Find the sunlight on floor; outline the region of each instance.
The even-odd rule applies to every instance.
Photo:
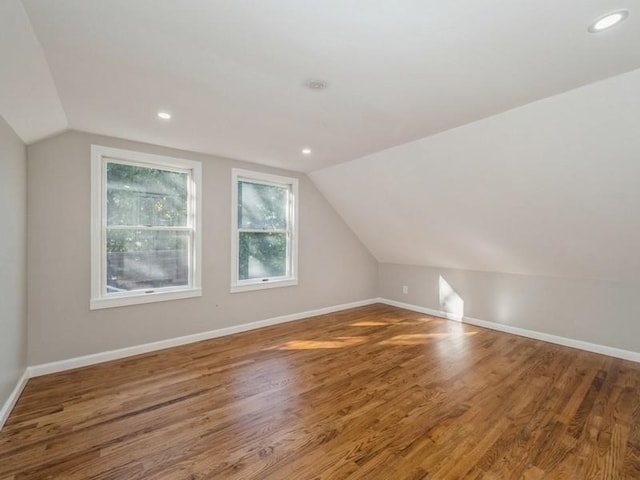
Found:
[[[436,325],[446,322],[446,320],[439,319],[433,318],[420,318],[412,321],[406,320],[393,324],[399,326],[423,326],[427,323],[432,322]]]
[[[355,323],[354,323],[349,326],[354,327],[365,327],[384,326],[388,325],[390,324],[385,322],[369,321],[363,321]]]
[[[294,340],[278,346],[270,348],[269,350],[302,350],[325,349],[337,349],[344,348],[364,343],[366,341],[366,337],[337,337],[333,339],[324,341],[320,340]]]
[[[439,333],[417,334],[412,334],[398,335],[391,338],[391,339],[380,342],[380,345],[407,346],[413,345],[426,344],[431,340],[446,339],[457,339],[475,335],[478,331],[472,331],[468,332],[447,332]]]

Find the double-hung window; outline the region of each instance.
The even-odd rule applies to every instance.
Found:
[[[92,221],[91,244],[92,267],[90,308],[94,309],[191,297],[200,295],[200,253],[201,249],[200,216],[201,163],[192,161],[92,145]]]
[[[232,170],[232,217],[231,292],[297,285],[297,217],[298,179],[236,169]]]

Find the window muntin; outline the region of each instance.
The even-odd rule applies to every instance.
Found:
[[[200,163],[191,161],[93,146],[92,174],[94,178],[92,196],[92,211],[94,227],[92,234],[92,295],[91,308],[101,308],[200,295],[200,275],[198,263],[200,258],[199,205]]]
[[[232,263],[232,292],[297,284],[297,220],[297,179],[233,169],[233,178]]]

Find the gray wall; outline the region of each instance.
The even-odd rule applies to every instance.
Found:
[[[79,132],[70,131],[28,146],[28,251],[29,259],[28,322],[29,336],[28,359],[31,365],[140,344],[374,297],[376,293],[376,261],[304,174],[273,169],[252,164]],[[91,143],[108,146],[203,161],[203,296],[198,298],[90,311],[90,147]],[[230,194],[232,166],[294,176],[300,179],[299,244],[299,286],[230,294]]]
[[[381,263],[379,267],[379,296],[389,299],[438,310],[448,310],[440,303],[439,286],[439,276],[443,278],[463,300],[465,316],[613,347],[640,352],[640,283],[507,274]],[[401,292],[403,284],[409,287],[408,295]]]
[[[0,217],[2,226],[0,232],[0,407],[4,403],[24,372],[27,364],[26,272],[26,147],[0,115]]]

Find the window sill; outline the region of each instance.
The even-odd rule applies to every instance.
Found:
[[[233,285],[231,286],[230,291],[232,293],[238,293],[248,291],[267,289],[272,288],[294,286],[298,284],[298,280],[289,278],[282,280],[272,280],[265,282],[246,283]]]
[[[90,310],[94,310],[108,308],[165,301],[182,299],[202,296],[202,292],[200,288],[189,288],[181,290],[147,293],[118,296],[93,299],[90,300]]]

